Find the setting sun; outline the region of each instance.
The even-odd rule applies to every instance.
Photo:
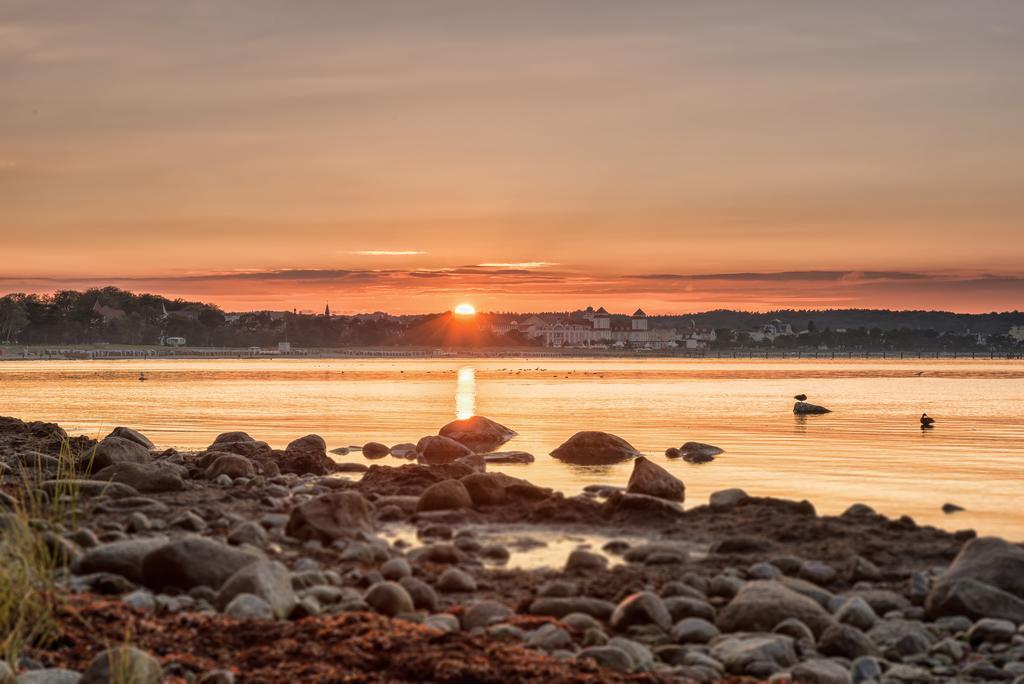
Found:
[[[476,311],[475,307],[471,304],[467,303],[461,303],[454,309],[454,313],[458,315],[469,316],[475,315]]]

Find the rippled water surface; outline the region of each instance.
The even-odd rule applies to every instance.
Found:
[[[360,360],[279,360],[0,362],[0,414],[59,422],[73,432],[100,436],[117,424],[140,428],[161,447],[202,448],[225,430],[244,430],[278,448],[297,436],[316,431],[333,447],[380,441],[390,444],[417,440],[455,417],[480,413],[511,426],[521,434],[506,446],[536,454],[533,465],[500,467],[505,471],[571,493],[590,483],[625,484],[631,465],[580,469],[549,458],[546,454],[578,430],[604,430],[620,435],[686,481],[688,505],[702,504],[713,490],[739,486],[751,493],[810,499],[821,512],[837,512],[860,500],[887,514],[910,514],[920,522],[1024,538],[1024,363],[1017,361],[785,361],[516,359]],[[712,463],[698,466],[664,458],[663,451],[689,440],[709,442],[727,450]],[[803,392],[835,412],[803,418],[792,415],[792,395]],[[920,431],[917,418],[924,410],[938,420],[935,430]],[[946,501],[968,509],[951,517],[940,511]],[[136,380],[144,370],[149,381]]]

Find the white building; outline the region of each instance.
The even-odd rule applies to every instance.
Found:
[[[761,326],[756,327],[749,331],[750,338],[755,342],[773,341],[779,337],[794,335],[791,325],[778,319],[773,320]]]
[[[679,346],[679,336],[675,329],[650,329],[647,314],[640,308],[630,316],[628,325],[613,323],[612,317],[604,307],[595,310],[590,306],[580,315],[567,315],[554,320],[534,315],[522,321],[504,321],[493,324],[492,329],[496,334],[506,334],[514,330],[521,332],[529,338],[542,340],[545,347],[572,347],[610,346],[623,347],[627,345],[643,348],[660,349]]]
[[[183,337],[176,337],[172,336],[164,339],[164,343],[166,346],[179,347],[186,345],[186,339]]]
[[[1020,342],[1024,341],[1024,326],[1014,326],[1009,329],[1008,334],[1009,337],[1014,340]]]

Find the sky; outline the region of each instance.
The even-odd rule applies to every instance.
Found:
[[[1024,5],[1015,0],[796,1],[566,0],[559,2],[467,0],[303,0],[100,0],[0,1],[0,293],[108,285],[218,303],[227,310],[264,309],[419,312],[444,311],[465,300],[482,310],[560,310],[603,305],[611,310],[680,313],[724,307],[746,309],[871,307],[981,311],[1024,309]]]

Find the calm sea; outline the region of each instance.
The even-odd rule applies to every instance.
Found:
[[[71,432],[101,436],[117,424],[135,427],[150,436],[159,447],[202,448],[221,431],[243,430],[278,447],[310,431],[324,436],[331,448],[373,442],[414,442],[454,418],[479,413],[510,426],[521,434],[506,446],[536,454],[534,465],[500,467],[505,471],[571,494],[590,483],[626,484],[631,465],[591,468],[570,467],[546,454],[578,430],[603,430],[619,434],[686,482],[688,506],[705,503],[710,491],[739,486],[754,494],[810,499],[821,512],[840,512],[853,502],[864,502],[889,515],[909,514],[919,522],[1024,538],[1024,365],[1018,361],[785,361],[516,359],[360,360],[275,360],[52,362],[0,362],[0,414],[59,422]],[[727,450],[712,463],[697,466],[664,458],[664,449],[691,440],[711,443]],[[794,393],[834,409],[832,414],[802,418],[791,414]],[[920,431],[918,418],[925,411],[938,420],[935,430]],[[968,509],[950,516],[940,510],[949,501]]]

